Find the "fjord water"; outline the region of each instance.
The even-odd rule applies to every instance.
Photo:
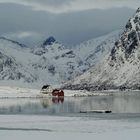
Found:
[[[37,98],[39,99],[31,98],[16,98],[4,99],[0,99],[0,114],[13,114],[40,115],[60,115],[65,116],[72,115],[74,116],[83,115],[80,111],[100,110],[109,110],[113,112],[110,114],[115,114],[116,117],[118,113],[119,114],[137,114],[137,116],[140,112],[140,95],[137,91],[137,93],[133,92],[132,94],[126,94],[128,93],[106,96],[102,96],[82,97],[75,97],[55,98]],[[98,114],[94,113],[89,113],[89,115],[93,115],[95,116]],[[86,115],[88,114],[87,112]]]
[[[11,140],[11,136],[17,139],[32,139],[36,140],[40,138],[48,138],[56,140],[57,139],[64,139],[71,138],[75,139],[75,137],[80,140],[85,139],[102,139],[106,140],[110,139],[112,140],[125,139],[129,140],[133,138],[138,139],[139,138],[140,124],[140,96],[139,92],[135,93],[126,94],[128,93],[106,96],[79,97],[52,98],[18,98],[0,99],[0,138],[2,139]],[[113,113],[80,113],[80,111],[88,111],[90,110],[111,110]]]

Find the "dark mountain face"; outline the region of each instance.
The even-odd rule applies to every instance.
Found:
[[[111,51],[109,55],[101,60],[101,62],[82,75],[71,82],[67,83],[65,87],[67,88],[67,87],[71,89],[77,89],[98,90],[119,89],[123,90],[126,89],[140,89],[140,9],[139,7],[133,17],[129,19],[125,27],[123,32],[120,36],[118,40],[114,43],[114,46]]]
[[[51,37],[48,38],[43,42],[42,47],[48,46],[49,45],[53,45],[53,43],[57,41],[56,40],[55,38],[51,36]]]
[[[135,17],[130,18],[125,27],[124,31],[121,36],[119,40],[115,42],[115,44],[111,52],[111,60],[112,60],[116,61],[117,57],[119,51],[123,52],[124,56],[124,58],[120,56],[120,58],[122,61],[123,63],[125,60],[129,61],[129,58],[133,56],[135,52],[135,51],[139,46],[140,48],[140,9],[139,7],[134,16]]]

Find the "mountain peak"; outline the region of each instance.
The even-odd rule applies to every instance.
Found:
[[[140,6],[136,11],[136,13],[140,13]]]
[[[124,30],[117,41],[112,45],[114,46],[111,51],[111,53],[101,60],[101,61],[88,71],[79,77],[74,80],[69,82],[65,87],[69,89],[77,89],[98,90],[118,89],[122,90],[129,89],[138,89],[140,90],[140,43],[140,8],[138,8],[135,14],[128,21],[124,29]]]
[[[42,45],[44,46],[51,45],[55,42],[56,42],[56,39],[52,36],[51,36],[45,40]]]
[[[121,56],[121,60],[125,61],[124,59],[128,60],[128,59],[134,55],[136,54],[133,52],[139,52],[137,51],[140,46],[140,17],[139,19],[140,12],[140,8],[138,8],[136,12],[136,15],[130,18],[125,27],[124,31],[121,35],[120,39],[117,41],[116,42],[114,47],[111,52],[111,59],[113,60],[117,60],[115,59],[120,60],[116,57],[119,57],[120,59],[120,56],[117,55],[121,54],[117,52],[121,51],[123,53],[120,55],[124,54],[123,58],[122,56]]]

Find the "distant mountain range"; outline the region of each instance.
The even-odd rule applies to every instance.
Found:
[[[50,37],[44,41],[38,46],[30,48],[25,45],[20,43],[16,41],[11,40],[4,37],[0,37],[0,85],[7,85],[30,86],[34,86],[39,87],[44,84],[48,84],[59,85],[69,80],[71,80],[78,76],[82,74],[90,68],[97,64],[106,55],[110,52],[115,42],[119,37],[120,30],[95,39],[93,39],[85,42],[78,45],[71,49],[69,49],[57,41],[54,37]]]
[[[119,89],[123,90],[128,89],[140,89],[140,8],[138,8],[135,14],[128,21],[125,27],[123,32],[120,36],[118,40],[114,43],[113,47],[110,53],[99,62],[101,63],[96,63],[96,65],[79,77],[69,82],[65,85],[65,88],[74,89],[79,89],[96,90],[100,90]]]

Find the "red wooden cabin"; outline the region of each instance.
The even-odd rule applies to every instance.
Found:
[[[64,91],[60,89],[61,90],[57,89],[54,89],[52,92],[52,96],[60,97],[64,97]]]

